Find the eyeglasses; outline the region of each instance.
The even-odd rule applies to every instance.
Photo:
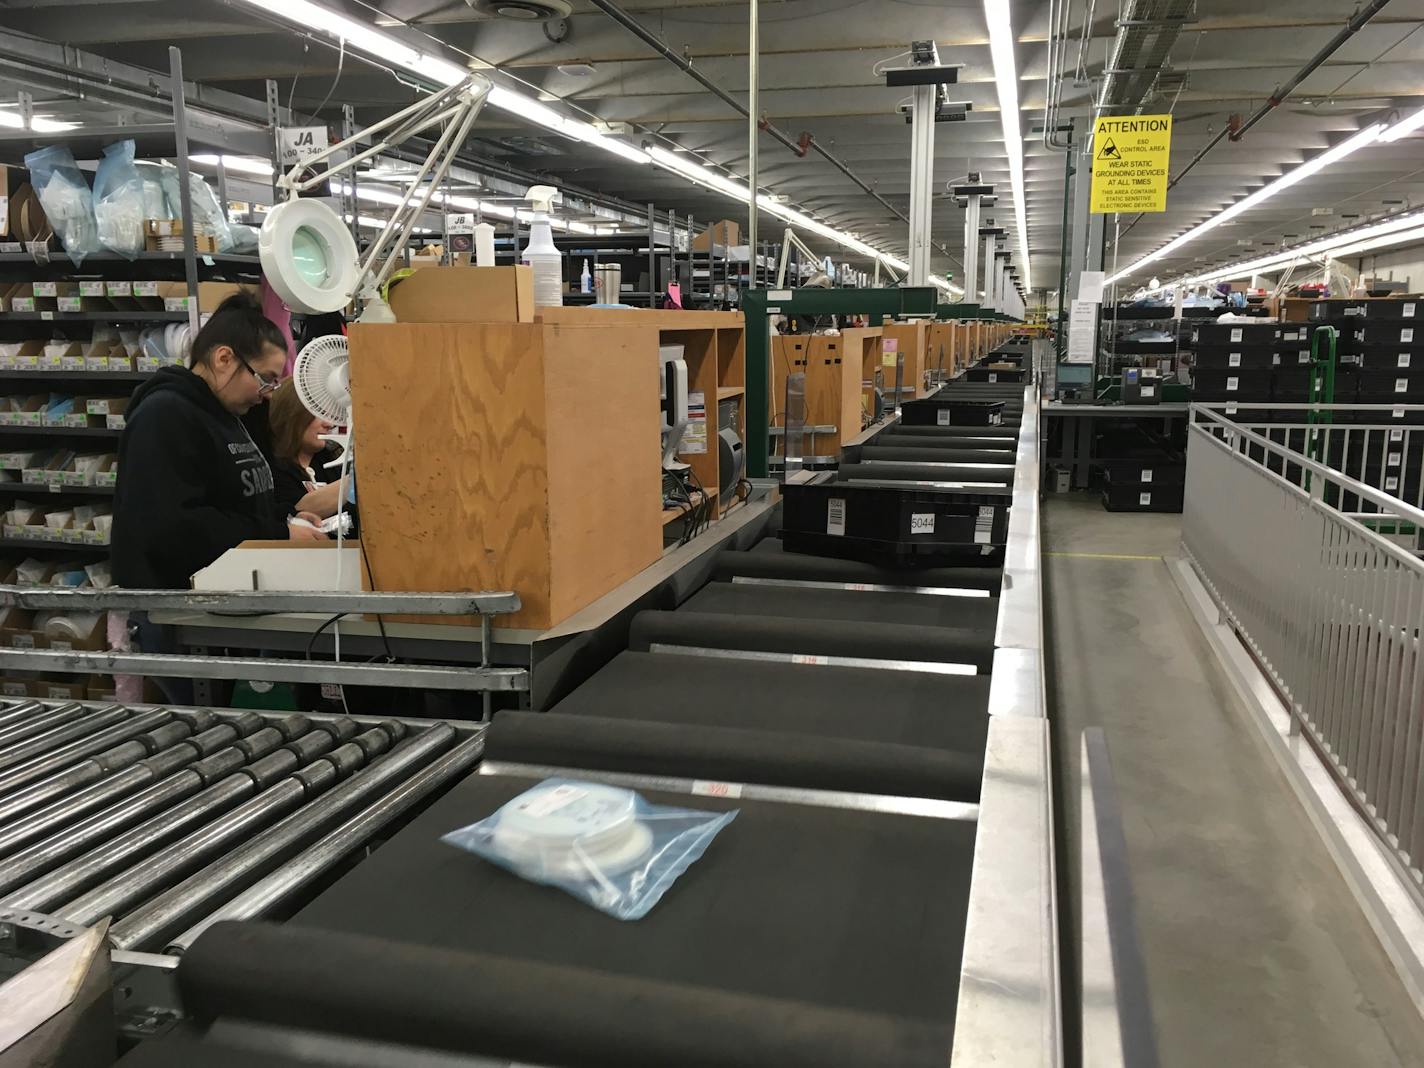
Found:
[[[234,354],[237,358],[258,383],[260,396],[265,396],[276,390],[280,384],[280,378],[276,376],[266,376],[256,371],[245,358],[234,350]]]

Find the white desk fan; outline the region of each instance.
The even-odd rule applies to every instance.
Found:
[[[335,433],[321,435],[323,440],[338,444],[342,450],[342,456],[325,464],[327,468],[341,466],[338,504],[335,519],[335,528],[339,541],[344,531],[345,487],[352,469],[354,442],[351,430],[351,398],[349,374],[349,352],[346,338],[342,335],[326,335],[313,340],[303,347],[296,359],[292,377],[299,400],[312,416],[334,425],[338,429]]]

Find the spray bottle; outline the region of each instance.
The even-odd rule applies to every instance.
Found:
[[[539,185],[528,188],[525,198],[532,203],[533,214],[528,241],[521,255],[521,262],[533,268],[534,300],[536,306],[562,306],[562,256],[553,242],[548,215],[558,191],[555,187]]]
[[[584,258],[580,280],[580,292],[584,294],[591,294],[593,291],[593,280],[590,273],[588,260]]]

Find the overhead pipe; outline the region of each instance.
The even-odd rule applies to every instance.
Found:
[[[1228,123],[1168,182],[1167,189],[1171,189],[1225,138],[1229,137],[1234,142],[1240,140],[1248,130],[1287,99],[1302,81],[1322,65],[1342,44],[1353,36],[1388,4],[1390,0],[1371,0],[1352,16],[1336,35],[1287,81],[1276,87],[1265,102],[1243,122],[1237,126]],[[1121,232],[1125,235],[1139,222],[1145,213],[1139,213]]]
[[[752,114],[750,109],[701,72],[692,62],[671,48],[650,29],[611,0],[590,0],[591,5],[603,12],[716,96],[744,116],[750,118]],[[809,148],[813,150],[899,219],[909,224],[909,216],[890,203],[845,164],[816,141],[813,135],[803,132],[798,140],[794,140],[766,118],[757,118],[757,126],[799,157],[805,157]],[[941,244],[940,250],[948,254]]]

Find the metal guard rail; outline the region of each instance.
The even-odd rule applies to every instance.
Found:
[[[1333,773],[1337,783],[1402,868],[1405,882],[1418,895],[1424,882],[1424,688],[1424,560],[1325,499],[1331,488],[1377,507],[1388,516],[1424,530],[1424,511],[1246,428],[1204,406],[1192,406],[1183,534],[1184,551],[1224,615],[1286,700],[1293,731],[1303,731]],[[1307,489],[1265,465],[1268,454],[1310,475]]]

